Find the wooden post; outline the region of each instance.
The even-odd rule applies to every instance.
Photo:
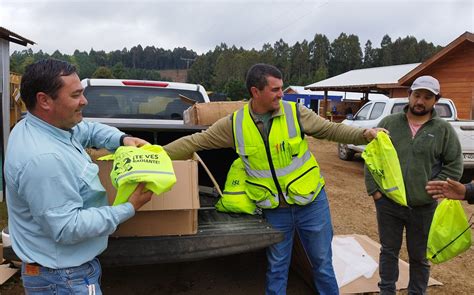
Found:
[[[326,90],[324,90],[324,97],[323,110],[322,114],[323,112],[323,117],[326,118],[327,118],[328,101],[328,91]]]

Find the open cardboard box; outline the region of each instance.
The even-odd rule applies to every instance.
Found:
[[[183,116],[184,123],[188,125],[211,125],[221,118],[226,116],[243,107],[249,102],[247,101],[216,101],[218,102],[200,103],[196,103],[194,104],[184,111]]]
[[[176,183],[170,191],[163,194],[152,196],[152,200],[137,211],[134,217],[119,225],[117,229],[112,235],[118,237],[149,236],[174,235],[188,235],[197,233],[197,223],[199,203],[198,172],[197,160],[195,159],[185,160],[173,161],[173,166],[177,180]],[[99,178],[107,193],[109,204],[112,204],[116,195],[116,190],[113,186],[110,177],[113,161],[99,161],[95,159],[105,154],[98,152],[89,152],[94,161],[99,167]]]
[[[297,234],[295,236],[294,246],[292,256],[292,267],[303,279],[306,283],[314,288],[312,277],[311,265]],[[370,278],[362,276],[346,285],[342,286],[339,290],[340,294],[362,294],[379,292],[378,283],[380,279],[377,266],[377,269]],[[379,258],[380,245],[365,235],[351,234],[353,235],[340,235],[334,237],[353,237],[361,246],[378,264]],[[409,277],[409,264],[399,258],[399,277],[396,286],[397,290],[405,289],[408,287]],[[428,282],[428,286],[442,285],[442,283],[430,277]]]
[[[8,264],[1,264],[5,261],[3,258],[3,245],[4,244],[0,243],[0,285],[4,284],[7,280],[15,274],[18,270],[17,268],[13,268]]]

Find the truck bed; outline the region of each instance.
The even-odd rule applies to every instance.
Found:
[[[253,251],[267,247],[282,240],[284,235],[270,226],[262,217],[255,216],[219,213],[213,209],[200,209],[198,213],[198,231],[197,235],[130,238],[109,238],[109,245],[106,251],[100,255],[100,261],[104,266],[137,265],[180,262],[205,259],[209,258]]]
[[[275,243],[280,242],[283,238],[283,234],[270,226],[263,217],[239,214],[218,213],[214,208],[204,208],[198,210],[198,231],[196,235],[145,237],[110,237],[108,248],[99,256],[102,266],[117,266],[171,263],[205,259],[209,258],[253,251],[264,248]],[[13,251],[11,247],[4,247],[4,258],[9,261],[19,260]]]

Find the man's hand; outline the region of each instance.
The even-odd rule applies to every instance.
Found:
[[[435,199],[441,198],[445,198],[457,200],[464,200],[466,191],[466,187],[459,182],[452,180],[448,178],[447,181],[429,181],[425,187],[427,192]]]
[[[140,147],[144,145],[149,144],[148,142],[140,138],[128,136],[123,138],[123,142],[124,146],[131,146]]]
[[[375,201],[380,200],[378,199],[382,198],[382,195],[380,191],[376,191],[373,195],[372,193],[372,196],[374,200]]]
[[[136,212],[139,208],[140,208],[145,204],[150,201],[153,193],[152,191],[142,192],[145,188],[145,183],[140,183],[135,190],[131,195],[128,200],[133,206]]]
[[[383,128],[369,128],[371,129],[366,129],[363,133],[363,137],[369,142],[373,140],[377,135],[378,132],[384,132],[388,134],[389,134],[389,131]]]

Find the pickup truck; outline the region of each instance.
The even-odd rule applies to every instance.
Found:
[[[474,173],[474,120],[457,120],[457,112],[454,104],[452,100],[447,98],[441,98],[435,105],[435,109],[440,117],[448,121],[454,128],[459,138],[462,148],[464,164],[464,173],[462,181],[466,182],[471,180]],[[342,122],[344,124],[357,127],[368,128],[376,127],[385,116],[402,111],[404,107],[408,102],[408,98],[395,98],[391,99],[374,99],[365,104],[355,115],[352,119],[347,119]],[[351,161],[354,157],[355,153],[361,153],[365,149],[365,145],[361,145],[357,146],[349,144],[338,144],[338,155],[341,160]]]
[[[215,210],[214,205],[219,197],[213,188],[213,184],[203,169],[199,170],[200,201],[201,207],[198,212],[198,233],[194,235],[142,237],[109,237],[108,248],[99,256],[103,266],[137,265],[178,262],[203,259],[252,251],[264,248],[282,240],[284,235],[271,227],[262,216],[220,213]],[[190,100],[205,103],[210,101],[203,86],[194,84],[153,81],[107,79],[83,79],[82,83],[88,104],[83,111],[84,120],[96,121],[117,127],[124,132],[144,139],[153,144],[164,145],[180,137],[205,130],[207,126],[192,126],[183,124],[183,111],[190,106],[183,101]],[[237,155],[233,149],[198,152],[200,156],[206,164],[220,186],[223,187],[228,169]],[[18,259],[10,247],[4,247],[4,258],[11,260]]]

